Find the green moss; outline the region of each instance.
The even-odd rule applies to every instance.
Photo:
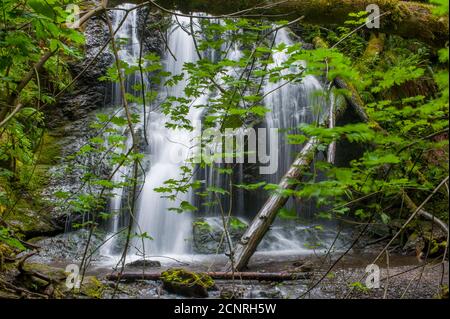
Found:
[[[215,283],[213,279],[209,276],[205,274],[192,272],[186,270],[181,268],[173,268],[165,271],[161,274],[161,281],[169,283],[177,283],[188,286],[199,285],[207,289],[209,289],[213,287]]]
[[[47,277],[53,282],[57,282],[65,280],[67,276],[63,269],[54,267],[48,266],[44,264],[34,263],[26,263],[24,266],[24,270],[31,273],[33,272],[37,272],[43,274]]]
[[[57,163],[61,154],[61,146],[59,142],[59,138],[54,135],[50,133],[44,133],[40,147],[40,148],[37,152],[38,160],[38,164],[43,165],[52,165]]]
[[[102,298],[103,293],[105,289],[105,287],[103,283],[98,280],[95,276],[89,276],[84,278],[82,285],[81,283],[80,293],[90,298],[98,299]]]

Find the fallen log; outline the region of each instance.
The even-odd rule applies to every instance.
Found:
[[[237,271],[244,269],[262,239],[268,230],[280,209],[286,204],[288,197],[278,193],[274,193],[269,198],[253,220],[237,244],[233,253],[234,263],[234,269]],[[301,179],[303,173],[308,170],[320,143],[319,139],[315,137],[311,137],[303,147],[296,159],[288,171],[281,180],[278,186],[280,189],[287,190],[296,188],[297,185],[291,181]],[[347,103],[339,103],[335,108],[334,114],[322,122],[321,126],[328,126],[331,118],[338,119],[345,111]],[[227,266],[228,270],[232,267],[230,262]]]
[[[386,129],[385,131],[378,122],[370,119],[366,112],[365,105],[356,89],[349,83],[339,78],[335,78],[334,83],[337,87],[348,90],[352,93],[346,96],[347,101],[354,109],[356,113],[362,121],[369,124],[373,128],[387,135]],[[379,55],[384,48],[384,35],[380,34],[378,35],[372,34],[370,38],[369,43],[363,55],[363,60],[367,61]],[[437,224],[445,233],[449,233],[448,225],[437,217],[421,208],[417,213],[420,216]],[[404,199],[407,207],[412,211],[416,211],[417,206],[408,195],[405,191],[404,193]],[[314,45],[317,47],[324,48],[328,47],[327,43],[317,36],[314,40]],[[423,178],[420,172],[418,172],[419,176]]]
[[[432,214],[426,211],[422,208],[420,208],[417,213],[420,217],[421,216],[426,219],[433,222],[439,226],[447,235],[449,231],[448,226],[448,225],[440,219],[435,216]],[[404,198],[406,206],[413,212],[417,210],[417,206],[411,198],[404,191]]]
[[[380,32],[398,35],[405,38],[415,38],[439,48],[444,47],[449,35],[448,17],[437,17],[432,13],[433,5],[409,1],[383,0],[287,0],[272,1],[250,0],[198,0],[194,1],[178,0],[161,0],[157,1],[151,1],[151,5],[157,6],[167,12],[180,11],[187,14],[195,12],[204,12],[212,15],[233,17],[240,16],[281,20],[293,20],[304,15],[304,23],[320,25],[343,25],[348,18],[348,14],[366,10],[367,6],[371,4],[379,6],[380,14],[390,12],[380,18]],[[147,0],[112,0],[110,6],[126,2],[142,3]]]
[[[278,281],[301,280],[310,279],[312,275],[311,273],[289,273],[285,272],[275,273],[249,272],[205,272],[201,274],[205,274],[216,280],[246,280],[269,281]],[[153,280],[155,281],[160,280],[161,274],[160,272],[147,273],[137,272],[127,272],[122,274],[116,273],[107,274],[106,279],[114,281],[119,279],[124,281],[145,280]]]

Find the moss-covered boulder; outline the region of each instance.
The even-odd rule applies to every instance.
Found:
[[[201,298],[208,297],[208,290],[215,288],[215,283],[213,279],[209,276],[205,274],[192,272],[181,268],[174,268],[164,271],[161,275],[161,279],[163,283],[163,288],[170,292],[188,297],[192,297]]]
[[[35,273],[42,274],[46,277],[50,279],[50,281],[57,282],[62,281],[66,279],[67,275],[63,269],[49,266],[44,264],[36,263],[25,263],[23,267],[23,270],[24,268],[26,274],[31,274]]]
[[[85,296],[94,299],[98,299],[102,298],[103,293],[105,290],[105,285],[99,280],[94,276],[88,276],[86,277],[85,277],[80,287],[80,293]]]
[[[102,299],[103,295],[107,288],[107,286],[102,283],[97,277],[93,276],[85,276],[82,282],[78,288],[74,287],[75,288],[68,288],[65,281],[59,283],[57,287],[58,292],[63,296],[67,298],[98,299]]]
[[[25,263],[22,270],[15,280],[15,285],[24,287],[28,290],[49,296],[53,298],[61,298],[63,295],[60,289],[55,289],[55,287],[59,287],[65,282],[67,275],[63,269],[49,266],[44,264],[34,263]]]
[[[19,206],[15,209],[14,214],[11,214],[6,220],[11,227],[18,232],[24,235],[25,238],[31,238],[39,236],[51,236],[59,233],[64,231],[63,226],[55,224],[49,215],[45,210],[32,207]]]

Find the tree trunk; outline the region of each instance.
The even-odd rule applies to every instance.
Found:
[[[396,34],[405,38],[415,38],[437,47],[444,47],[449,34],[448,17],[438,17],[432,14],[432,5],[410,1],[384,0],[291,0],[284,1],[239,0],[160,0],[155,2],[167,10],[178,10],[186,13],[195,12],[203,12],[215,15],[227,15],[238,12],[249,17],[260,18],[265,15],[270,19],[293,20],[304,15],[304,23],[323,25],[342,25],[348,18],[349,13],[364,11],[369,4],[379,5],[380,14],[391,12],[380,18],[380,28],[376,31],[392,34]],[[141,3],[145,0],[112,0],[110,6],[126,2]],[[249,11],[252,7],[254,10]]]
[[[354,110],[360,119],[365,122],[370,124],[373,128],[379,131],[382,131],[382,129],[378,123],[370,120],[365,110],[364,103],[355,87],[350,83],[346,81],[339,77],[334,78],[334,85],[341,89],[347,90],[349,94],[345,96],[347,102]],[[371,59],[380,54],[384,47],[384,35],[374,36],[372,35],[369,42],[367,47],[363,55],[366,61]],[[320,37],[316,37],[313,39],[313,43],[316,48],[329,48],[328,44]]]
[[[276,192],[269,197],[269,198],[254,219],[241,238],[233,253],[234,263],[234,267],[236,271],[243,270],[275,218],[279,210],[286,204],[288,197]],[[315,154],[320,141],[315,137],[311,137],[305,145],[288,171],[281,180],[278,186],[279,189],[286,190],[294,189],[297,185],[291,180],[299,180],[304,172],[308,171]],[[337,104],[333,118],[338,119],[344,112],[347,105],[346,103]],[[329,118],[322,123],[322,126],[329,126]],[[231,262],[226,266],[231,269]]]

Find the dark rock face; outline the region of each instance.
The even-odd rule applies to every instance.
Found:
[[[95,136],[96,132],[90,128],[90,123],[94,122],[95,116],[94,112],[91,113],[80,119],[69,123],[55,130],[51,133],[55,138],[55,142],[60,145],[62,160],[50,168],[49,173],[51,176],[49,184],[44,190],[42,195],[51,204],[49,210],[53,223],[63,230],[71,228],[69,226],[74,222],[79,223],[89,217],[84,214],[72,214],[73,210],[67,201],[57,199],[56,193],[61,191],[72,194],[72,198],[83,193],[87,193],[98,197],[101,187],[95,186],[88,188],[82,178],[87,172],[101,178],[107,178],[111,170],[107,158],[100,152],[87,153],[82,156],[78,156],[74,159],[69,161],[65,158],[74,154],[79,151],[81,147],[89,144],[89,139]]]
[[[99,81],[100,77],[105,75],[114,61],[114,57],[107,47],[101,52],[102,48],[109,39],[109,32],[106,23],[99,17],[95,17],[87,22],[85,32],[85,56],[81,61],[70,62],[69,67],[73,78],[79,76],[73,85],[58,99],[57,103],[46,110],[47,125],[51,128],[50,134],[60,146],[61,152],[60,157],[64,160],[57,160],[58,164],[53,166],[50,170],[52,177],[42,195],[55,205],[49,209],[53,224],[57,225],[57,229],[62,230],[69,228],[72,223],[84,222],[90,217],[85,214],[72,214],[72,208],[65,204],[61,207],[55,201],[55,192],[62,191],[72,194],[81,194],[86,193],[98,197],[101,187],[90,187],[86,189],[83,178],[87,172],[104,179],[108,178],[112,170],[107,158],[100,152],[87,154],[83,157],[76,156],[76,159],[69,163],[65,158],[77,152],[85,145],[89,144],[90,139],[99,133],[89,125],[95,120],[96,113],[103,108],[102,113],[108,113],[112,111],[110,106],[112,102],[112,83]],[[152,14],[148,16],[146,24],[143,28],[143,54],[150,51],[159,54],[163,51],[163,43],[160,32],[151,26],[161,17]],[[138,28],[144,23],[146,8],[139,10]],[[139,148],[144,148],[142,140]],[[105,200],[104,209],[106,209],[107,202]],[[140,132],[137,136],[143,136]]]
[[[157,54],[162,55],[164,51],[164,43],[161,32],[165,29],[170,21],[170,19],[165,19],[160,13],[150,12],[149,14],[149,10],[146,6],[138,10],[138,22],[139,28],[138,35],[143,45],[143,53],[153,52]]]
[[[108,29],[106,24],[99,18],[93,18],[87,22],[85,33],[86,42],[85,47],[85,57],[82,61],[69,63],[69,68],[71,73],[74,78],[80,75],[75,84],[58,101],[56,105],[49,110],[50,116],[49,126],[54,127],[70,121],[77,120],[85,117],[92,111],[102,107],[108,103],[107,92],[109,84],[98,80],[101,76],[105,75],[108,68],[113,63],[113,55],[107,48],[100,53],[102,46],[108,41]],[[90,62],[95,58],[94,62]]]

